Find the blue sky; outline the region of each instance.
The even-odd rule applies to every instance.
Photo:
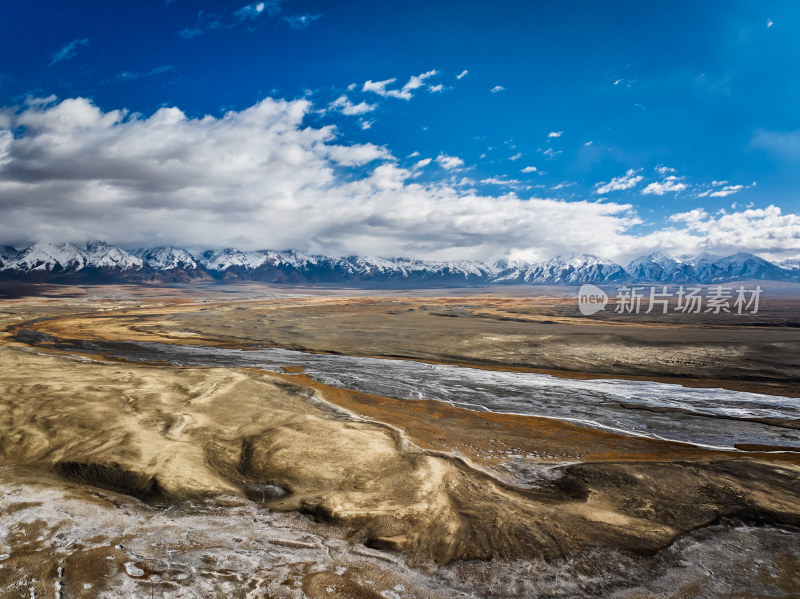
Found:
[[[390,253],[452,257],[543,256],[572,250],[600,252],[621,258],[640,251],[751,250],[776,258],[800,255],[800,5],[796,2],[317,2],[294,0],[250,3],[173,0],[166,2],[8,2],[0,28],[0,100],[9,134],[5,159],[0,161],[0,199],[9,225],[0,231],[11,244],[42,236],[72,242],[94,235],[121,243],[169,243],[273,247],[286,244],[308,251]],[[147,151],[133,148],[158,110],[174,106],[196,128],[207,114],[223,124],[226,113],[242,116],[266,99],[302,103],[302,118],[252,130],[267,144],[280,126],[330,132],[328,138],[305,142],[282,137],[281,152],[297,143],[314,156],[326,187],[282,188],[277,176],[231,138],[248,133],[243,124],[212,127],[191,143],[219,135],[206,149],[241,163],[254,160],[240,183],[204,177],[202,192],[176,188],[169,175],[142,174]],[[79,119],[85,105],[60,104],[81,97],[102,115],[124,110],[102,143],[131,144],[112,176],[90,169],[102,117],[65,132],[53,123]],[[245,220],[230,219],[210,238],[202,223],[214,222],[215,207],[201,198],[224,193],[254,212]],[[77,147],[68,159],[51,151],[28,163],[30,145],[43,149],[58,129]],[[328,217],[311,229],[289,217],[316,208]],[[205,158],[190,159],[172,146],[171,158],[207,173]],[[567,241],[551,231],[577,216],[584,233],[570,229]],[[419,210],[442,223],[423,228],[410,217]],[[179,135],[186,127],[161,123],[165,136]],[[75,197],[90,194],[101,218]],[[296,238],[274,228],[274,220],[297,231]],[[259,145],[256,154],[277,154],[275,146]],[[375,183],[391,167],[391,186]],[[348,148],[324,152],[304,143]],[[134,223],[119,232],[112,223],[121,219]],[[158,202],[152,187],[170,187]],[[546,221],[548,230],[518,225]],[[147,219],[167,222],[161,230]],[[262,228],[244,232],[255,221]]]

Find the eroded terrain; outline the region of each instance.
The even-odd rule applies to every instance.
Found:
[[[404,401],[327,386],[293,369],[273,374],[254,369],[177,367],[161,364],[137,364],[25,345],[12,339],[22,324],[61,339],[95,338],[243,347],[270,345],[365,355],[396,355],[418,359],[547,370],[582,343],[654,343],[650,335],[673,335],[673,327],[579,322],[559,314],[559,301],[529,306],[518,320],[506,320],[510,304],[484,297],[465,308],[463,299],[318,297],[222,300],[218,297],[118,296],[4,301],[0,325],[6,330],[0,349],[0,483],[3,487],[0,586],[8,596],[131,596],[351,597],[552,596],[723,596],[735,589],[745,596],[789,596],[800,591],[798,453],[706,450],[694,446],[610,433],[550,419],[475,412],[432,400]],[[739,352],[756,343],[774,353],[740,366],[732,386],[750,386],[750,373],[761,388],[792,390],[795,361],[785,349],[798,342],[797,331],[773,324],[752,329],[696,327],[707,345]],[[690,377],[701,386],[738,367],[736,361],[705,358],[683,359],[679,372],[666,365],[663,377]],[[605,332],[571,340],[569,328],[612,326]],[[575,377],[580,362],[559,361]],[[550,346],[546,326],[562,327]],[[475,345],[475,334],[500,339]],[[508,322],[523,338],[509,341]],[[656,368],[655,362],[642,361],[643,373]],[[661,338],[666,356],[676,350]],[[624,374],[642,377],[633,366]]]

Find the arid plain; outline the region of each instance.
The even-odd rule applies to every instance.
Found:
[[[313,354],[454,365],[493,372],[539,373],[562,379],[648,381],[779,396],[795,402],[800,395],[800,302],[784,298],[767,301],[758,315],[663,317],[657,315],[581,317],[569,292],[450,290],[413,293],[294,289],[253,285],[181,289],[132,287],[40,288],[36,296],[5,299],[0,306],[0,489],[0,592],[7,597],[454,597],[768,597],[800,594],[800,453],[795,445],[741,444],[734,449],[704,447],[551,418],[468,409],[445,401],[364,392],[323,382],[290,360],[276,373],[251,367],[199,366],[129,359],[106,348],[131,344],[249,351],[273,347]],[[778,429],[797,440],[798,421],[765,419],[751,424]]]

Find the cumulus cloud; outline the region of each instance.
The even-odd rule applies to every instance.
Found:
[[[562,131],[552,131],[548,133],[548,138],[558,138],[562,136],[564,132]]]
[[[610,182],[598,184],[598,186],[595,190],[595,193],[601,195],[606,194],[612,191],[617,191],[630,189],[636,186],[639,182],[643,180],[643,177],[637,174],[637,171],[633,169],[629,169],[625,174],[625,175],[613,178]]]
[[[423,185],[413,182],[413,171],[398,167],[389,150],[368,144],[339,144],[334,126],[309,126],[303,121],[314,109],[308,100],[289,101],[266,99],[247,109],[217,117],[190,118],[176,107],[163,108],[148,116],[117,110],[103,111],[87,99],[77,98],[20,107],[8,114],[9,122],[0,132],[0,239],[19,246],[32,241],[81,241],[102,237],[129,247],[165,243],[194,247],[291,248],[308,251],[438,257],[495,258],[512,249],[535,246],[565,252],[589,234],[598,243],[633,223],[630,206],[516,197],[512,194],[495,197],[460,191],[446,181]],[[459,157],[440,154],[436,163],[452,170],[464,164]],[[11,130],[24,131],[15,138]],[[356,169],[340,175],[340,169]]]
[[[494,94],[500,92],[504,91],[505,89],[504,87],[499,85],[495,85],[494,87],[490,89],[490,93]]]
[[[55,64],[74,57],[77,53],[78,48],[89,44],[89,38],[83,38],[74,40],[68,43],[55,53],[53,55],[50,64]]]
[[[537,167],[533,166],[528,166],[521,169],[522,174],[523,173],[530,173],[537,172]]]
[[[483,194],[471,189],[475,181],[454,174],[464,160],[441,153],[435,161],[447,171],[441,180],[418,183],[418,170],[431,163],[427,157],[410,168],[401,168],[389,149],[371,144],[345,144],[332,125],[318,125],[315,107],[306,99],[288,101],[268,98],[248,108],[219,116],[189,117],[176,107],[164,107],[149,115],[133,114],[121,109],[104,111],[85,98],[60,100],[46,98],[0,112],[0,242],[20,246],[35,240],[80,242],[101,237],[127,247],[173,243],[193,249],[226,247],[294,249],[309,252],[406,256],[436,259],[493,259],[514,253],[548,256],[583,251],[620,259],[654,249],[684,253],[704,249],[721,253],[743,249],[774,255],[795,250],[800,244],[800,216],[776,208],[710,215],[701,210],[674,216],[668,227],[643,236],[632,228],[642,222],[631,205],[611,202],[569,201],[537,197],[519,198],[515,193]],[[486,177],[487,185],[515,184],[514,179]]]
[[[680,192],[687,189],[687,185],[681,181],[677,176],[667,176],[662,182],[653,182],[647,185],[641,192],[644,195],[655,195],[662,196],[670,192]]]
[[[464,166],[464,161],[460,157],[452,156],[444,154],[440,154],[436,159],[436,161],[441,167],[445,169],[451,170]]]
[[[697,246],[708,248],[720,253],[735,252],[745,248],[750,251],[774,258],[795,251],[800,245],[800,214],[783,214],[781,208],[771,205],[762,209],[748,209],[738,212],[728,213],[722,212],[712,215],[700,208],[670,216],[670,221],[682,224],[685,228],[682,234],[694,236],[698,239]]]
[[[417,75],[411,76],[407,82],[399,89],[387,89],[398,80],[395,78],[391,78],[386,80],[378,81],[367,80],[363,85],[362,91],[367,92],[371,92],[383,97],[392,97],[406,100],[410,100],[413,96],[414,91],[426,85],[425,81],[433,76],[438,75],[438,71],[434,69]]]
[[[394,159],[390,152],[385,148],[377,146],[373,144],[357,144],[352,146],[336,145],[331,145],[327,146],[327,157],[336,163],[346,166],[360,166],[379,159],[388,160]]]
[[[339,111],[343,114],[353,116],[362,115],[375,110],[377,106],[373,104],[369,104],[363,101],[357,104],[352,103],[346,96],[342,95],[328,105],[328,109]]]
[[[460,80],[466,76],[469,72],[467,69],[464,69],[460,74],[455,77],[457,78],[455,79]]]

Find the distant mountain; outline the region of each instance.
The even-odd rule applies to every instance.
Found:
[[[199,265],[198,261],[186,250],[169,246],[164,247],[149,248],[143,248],[136,250],[135,255],[144,261],[150,266],[156,270],[174,270],[178,269],[187,270],[194,270],[198,269]]]
[[[135,256],[146,264],[157,275],[150,278],[154,281],[173,282],[188,282],[196,280],[208,280],[212,278],[207,271],[193,255],[185,249],[167,246],[152,248],[140,248],[134,252]]]
[[[493,271],[485,264],[467,261],[445,262],[429,262],[400,258],[388,258],[352,256],[340,258],[315,255],[307,255],[293,251],[277,252],[267,250],[247,252],[231,249],[208,251],[202,255],[202,264],[218,278],[225,280],[254,280],[283,283],[299,283],[304,282],[333,284],[358,283],[362,284],[377,283],[392,286],[406,286],[412,284],[440,284],[449,283],[458,285],[486,283]]]
[[[92,242],[87,244],[87,248],[85,253],[87,258],[86,265],[103,270],[114,271],[118,271],[141,270],[144,266],[144,261],[139,257],[120,248],[115,246],[111,246],[104,242]]]
[[[414,259],[355,256],[335,257],[271,250],[241,251],[234,248],[211,250],[195,255],[182,248],[167,246],[144,248],[131,252],[104,242],[92,242],[83,247],[70,244],[34,244],[21,251],[9,246],[0,246],[0,278],[79,283],[138,282],[148,283],[209,281],[259,281],[272,283],[334,285],[398,288],[503,285],[518,284],[541,285],[618,284],[626,282],[681,284],[711,284],[750,279],[800,282],[800,259],[789,260],[776,264],[752,254],[742,252],[725,257],[706,253],[675,258],[656,252],[634,259],[625,268],[610,260],[592,255],[578,254],[541,261],[503,260],[490,264],[474,261],[427,261]]]
[[[679,260],[684,263],[689,265],[693,268],[695,281],[702,283],[706,283],[721,282],[724,272],[716,263],[724,257],[708,253],[702,253],[695,256],[680,256]]]
[[[792,271],[796,271],[800,270],[800,258],[793,259],[788,259],[776,264],[781,268],[785,270]]]
[[[669,257],[660,252],[656,252],[634,259],[625,269],[632,280],[644,282],[677,283],[690,283],[696,280],[695,272],[691,263]]]
[[[8,264],[10,264],[15,261],[19,254],[19,251],[14,248],[10,246],[0,246],[0,271]]]
[[[621,266],[609,260],[592,255],[582,254],[565,258],[560,256],[543,262],[511,261],[499,261],[495,266],[497,272],[492,283],[515,284],[525,283],[534,285],[541,284],[557,285],[562,284],[580,284],[587,283],[600,284],[625,281],[629,280],[629,276]]]
[[[719,279],[712,282],[721,282],[733,280],[745,280],[749,279],[768,280],[788,280],[792,277],[788,276],[786,271],[775,264],[769,262],[758,256],[748,253],[740,252],[718,260],[714,263],[720,270]]]
[[[45,244],[35,243],[24,250],[6,267],[23,272],[45,272],[58,274],[76,272],[82,269],[86,264],[88,258],[85,252],[72,244]]]

